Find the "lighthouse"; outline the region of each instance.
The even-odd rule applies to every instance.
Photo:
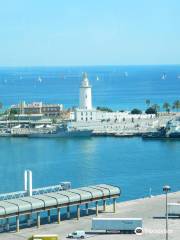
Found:
[[[90,87],[88,77],[86,72],[85,74],[84,72],[83,77],[80,88],[80,109],[92,110],[92,101],[91,86]]]

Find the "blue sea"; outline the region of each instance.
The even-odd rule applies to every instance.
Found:
[[[62,181],[71,181],[73,187],[104,183],[108,183],[120,186],[122,190],[122,196],[121,200],[133,199],[148,196],[150,187],[154,195],[162,193],[162,185],[167,184],[171,185],[173,191],[180,190],[180,141],[163,141],[159,140],[145,141],[140,138],[121,138],[105,137],[97,138],[96,137],[84,139],[37,139],[15,138],[0,138],[0,193],[19,190],[23,190],[23,173],[25,169],[31,169],[33,172],[33,186],[38,187],[55,184],[57,184]],[[82,67],[54,67],[0,68],[0,100],[3,104],[5,108],[12,104],[14,104],[24,100],[28,102],[37,101],[42,101],[48,103],[62,103],[67,108],[74,106],[78,106],[79,96],[79,87],[81,80],[82,72],[87,72],[92,86],[94,106],[105,106],[110,107],[115,110],[128,110],[135,108],[146,109],[145,99],[150,99],[152,103],[156,103],[162,105],[165,101],[171,103],[180,98],[180,66],[112,66]]]

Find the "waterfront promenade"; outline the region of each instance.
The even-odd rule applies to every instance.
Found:
[[[61,224],[54,223],[50,224],[42,225],[40,229],[38,229],[35,227],[22,229],[20,233],[11,232],[7,233],[0,233],[0,240],[23,240],[27,239],[33,234],[47,234],[51,233],[58,234],[61,240],[65,240],[67,234],[73,231],[78,230],[84,230],[87,232],[88,238],[96,240],[117,240],[131,240],[135,239],[152,240],[157,240],[165,239],[164,228],[165,230],[165,195],[161,195],[150,198],[147,198],[124,202],[117,204],[116,214],[112,213],[112,206],[107,206],[107,213],[100,213],[99,216],[106,217],[143,217],[143,224],[144,232],[142,236],[137,236],[133,234],[108,234],[100,233],[98,234],[91,231],[91,223],[92,217],[96,217],[93,214],[88,216],[83,217],[78,221],[74,218],[67,220],[62,221]],[[169,239],[174,240],[179,239],[180,233],[180,218],[169,218],[169,231],[170,229]],[[169,194],[169,202],[175,202],[180,201],[180,192],[177,192]]]

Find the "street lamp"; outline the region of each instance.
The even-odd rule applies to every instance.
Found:
[[[167,185],[166,185],[164,186],[163,187],[163,191],[166,195],[166,240],[168,240],[168,216],[167,201],[167,195],[168,193],[171,189],[171,187]]]

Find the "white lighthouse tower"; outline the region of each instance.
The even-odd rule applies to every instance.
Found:
[[[90,87],[88,77],[86,72],[85,74],[84,72],[83,77],[80,88],[80,109],[92,110],[92,101],[91,86]]]

